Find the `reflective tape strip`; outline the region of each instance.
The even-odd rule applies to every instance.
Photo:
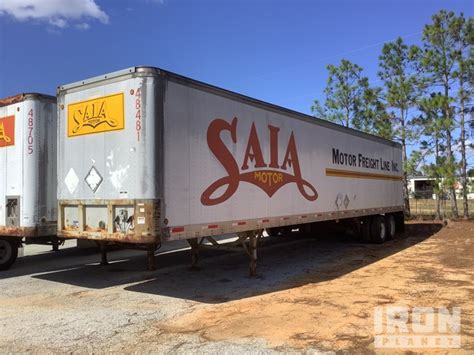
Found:
[[[245,221],[241,221],[237,222],[233,222],[232,225],[232,226],[236,227],[234,226],[242,226],[247,224],[247,222]]]

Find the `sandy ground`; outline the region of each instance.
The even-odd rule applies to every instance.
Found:
[[[167,352],[310,352],[345,352],[354,353],[387,352],[374,347],[374,306],[405,305],[411,307],[461,307],[461,349],[448,352],[474,353],[474,221],[450,223],[442,229],[440,224],[414,221],[408,225],[406,235],[381,245],[364,245],[344,235],[300,236],[267,238],[259,253],[259,278],[247,278],[248,261],[244,255],[219,251],[205,251],[202,256],[202,270],[194,271],[189,268],[189,250],[183,250],[183,244],[170,245],[157,258],[159,269],[153,272],[145,271],[144,253],[125,251],[110,252],[111,265],[104,267],[97,264],[98,255],[90,251],[66,248],[57,253],[26,253],[11,270],[0,275],[0,352]],[[432,349],[415,349],[416,352],[434,352]],[[388,352],[403,352],[405,349],[393,349]]]

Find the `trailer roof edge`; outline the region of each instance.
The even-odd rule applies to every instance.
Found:
[[[6,97],[0,99],[0,107],[2,107],[21,102],[25,101],[29,99],[38,99],[56,102],[56,97],[50,95],[32,92],[30,93],[23,93]]]
[[[402,147],[400,143],[390,140],[368,133],[344,126],[306,114],[274,104],[257,99],[200,81],[152,66],[136,66],[83,80],[64,85],[58,86],[57,91],[59,95],[63,91],[83,86],[94,84],[123,76],[137,74],[157,76],[163,75],[170,78],[210,92],[238,100],[245,103],[264,108],[302,120],[324,127],[337,130],[349,134],[399,148]]]

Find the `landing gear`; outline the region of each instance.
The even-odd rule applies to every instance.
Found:
[[[155,252],[162,244],[150,244],[145,246],[141,245],[129,244],[119,244],[129,249],[146,250],[147,254],[147,267],[149,271],[156,270],[155,257]],[[109,242],[98,242],[101,254],[101,260],[100,265],[109,265],[107,253]]]
[[[101,260],[100,265],[108,265],[107,250],[107,243],[105,242],[101,242],[100,245],[101,256]]]
[[[148,269],[149,271],[153,271],[156,270],[155,257],[154,253],[155,253],[156,248],[154,246],[150,246],[147,251]]]
[[[254,230],[245,232],[238,233],[238,240],[229,244],[219,244],[215,239],[210,236],[199,239],[197,238],[188,239],[188,242],[191,247],[192,267],[193,270],[199,269],[197,265],[199,258],[199,250],[208,248],[226,250],[236,252],[241,252],[242,247],[250,258],[249,269],[249,273],[250,277],[257,277],[257,251],[258,243],[263,236],[263,230]],[[210,244],[203,244],[204,239],[209,240]]]
[[[53,238],[52,241],[52,251],[56,251],[55,252],[59,251],[59,248],[60,242],[58,238]]]
[[[199,240],[198,238],[193,238],[187,240],[191,248],[191,259],[192,257],[191,268],[193,270],[199,270],[198,264],[199,258],[199,247],[203,240],[204,239]]]
[[[257,277],[257,248],[259,239],[261,239],[263,235],[263,230],[257,230],[255,231],[251,231],[239,233],[239,239],[244,249],[250,258],[249,269],[249,277]],[[245,243],[246,239],[248,239],[248,243]]]
[[[11,266],[16,260],[18,255],[18,247],[19,245],[16,239],[10,238],[0,238],[0,270],[8,270]]]

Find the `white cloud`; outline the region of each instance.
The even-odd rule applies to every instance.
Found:
[[[62,18],[53,18],[49,20],[49,23],[54,26],[60,28],[65,28],[67,25],[67,21]]]
[[[78,23],[80,24],[76,24],[75,26],[77,29],[84,30],[88,30],[90,27],[91,26],[87,23]]]
[[[20,21],[25,21],[29,19],[44,21],[57,28],[63,28],[67,27],[70,21],[82,21],[74,27],[81,29],[86,29],[90,26],[83,20],[88,18],[97,20],[105,24],[109,23],[109,17],[95,2],[95,0],[0,0],[0,15],[9,15]]]

